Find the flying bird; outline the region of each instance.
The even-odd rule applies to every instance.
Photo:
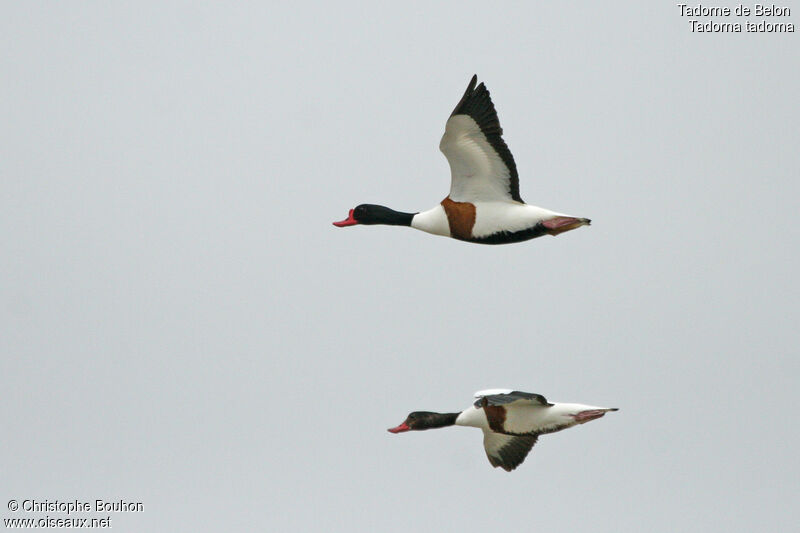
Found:
[[[430,233],[481,244],[506,244],[528,240],[547,234],[554,236],[591,223],[589,219],[575,217],[527,204],[520,197],[518,176],[514,159],[502,137],[502,129],[488,90],[483,83],[476,86],[478,76],[473,76],[462,98],[449,118],[439,147],[448,160],[451,171],[451,186],[449,195],[432,209],[417,213],[399,212],[381,205],[363,204],[351,209],[347,218],[333,224],[340,227],[377,224],[407,226]]]
[[[484,447],[489,461],[493,467],[500,467],[509,472],[518,467],[525,459],[540,435],[556,432],[603,417],[607,412],[619,409],[568,403],[549,403],[543,395],[505,389],[490,389],[476,392],[474,405],[459,413],[440,413],[420,411],[410,413],[404,422],[388,431],[392,433],[439,428],[455,425],[481,428],[484,435]]]

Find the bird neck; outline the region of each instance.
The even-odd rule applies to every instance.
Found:
[[[408,213],[396,211],[388,207],[376,205],[372,209],[371,216],[372,220],[371,224],[410,226],[413,218],[417,213]]]
[[[426,417],[423,425],[425,429],[431,429],[445,427],[455,425],[456,420],[460,413],[430,413],[430,415]]]

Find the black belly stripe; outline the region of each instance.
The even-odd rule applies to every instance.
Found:
[[[474,237],[467,239],[471,242],[482,244],[489,244],[493,245],[514,243],[529,240],[547,234],[549,230],[542,224],[538,223],[533,227],[513,232],[503,231],[494,233],[487,236],[478,238]]]

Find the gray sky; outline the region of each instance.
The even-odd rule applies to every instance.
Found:
[[[675,2],[409,2],[384,6],[348,2],[239,4],[139,2],[3,2],[0,20],[0,247],[0,286],[1,486],[0,518],[35,516],[5,509],[9,499],[142,501],[145,512],[112,514],[115,531],[475,531],[492,527],[557,532],[787,531],[798,524],[797,315],[800,50],[797,34],[693,34]],[[471,245],[400,227],[331,227],[359,202],[380,203],[406,212],[431,208],[449,191],[449,168],[437,147],[445,122],[474,72],[490,89],[520,174],[521,195],[529,203],[593,219],[593,226],[557,237],[498,247]],[[621,411],[585,426],[542,438],[524,464],[511,474],[489,467],[478,431],[464,427],[393,436],[385,431],[414,410],[458,411],[468,406],[475,389],[509,387],[544,394],[550,400],[617,406]],[[788,2],[794,14],[788,21],[800,24],[800,4]]]

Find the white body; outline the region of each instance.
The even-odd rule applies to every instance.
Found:
[[[472,229],[472,236],[476,238],[485,237],[502,231],[511,232],[521,231],[530,228],[543,221],[559,216],[569,217],[570,215],[554,212],[540,207],[512,201],[500,201],[482,202],[472,202],[476,209],[475,223]],[[448,220],[444,209],[440,204],[433,208],[419,213],[414,216],[410,227],[433,234],[450,237],[451,233]]]
[[[456,425],[480,428],[483,432],[484,448],[492,466],[511,471],[521,464],[537,440],[539,435],[556,432],[603,416],[608,411],[613,411],[617,409],[570,403],[550,403],[541,395],[503,389],[493,389],[476,392],[477,403],[460,413],[455,420]],[[493,420],[492,424],[486,414],[490,408],[489,415]],[[495,431],[499,426],[503,431]]]
[[[555,403],[551,406],[542,406],[523,401],[519,401],[506,405],[506,414],[505,427],[507,432],[516,434],[549,433],[562,430],[578,424],[573,415],[583,411],[596,410],[603,410],[608,408],[580,404],[564,403]],[[472,406],[461,412],[456,421],[456,425],[480,428],[485,431],[491,431],[484,409]]]
[[[472,232],[474,237],[479,238],[491,235],[500,231],[513,232],[521,231],[532,227],[543,221],[559,216],[569,216],[535,206],[516,202],[496,201],[494,202],[475,202],[476,212],[476,220]]]

